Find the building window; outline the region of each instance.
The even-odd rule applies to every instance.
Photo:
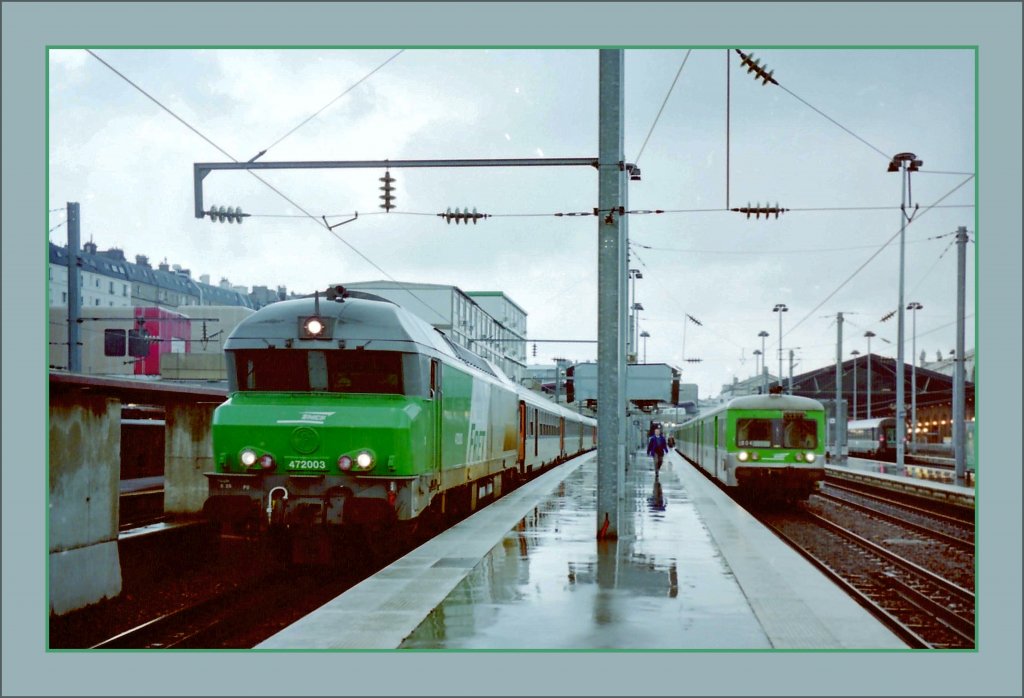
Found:
[[[95,306],[99,306],[100,304],[100,300],[101,299],[97,298],[95,300]]]
[[[65,304],[67,303],[67,292],[62,292],[62,303]]]
[[[100,280],[101,279],[97,278],[95,280],[95,287],[98,288],[100,287]]]
[[[127,298],[128,292],[128,285],[123,283],[122,288],[122,295]]]
[[[110,294],[114,294],[114,283],[115,282],[111,281],[109,283],[109,292]]]

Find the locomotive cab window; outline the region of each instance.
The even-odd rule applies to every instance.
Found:
[[[397,352],[350,350],[325,352],[316,350],[304,351],[268,349],[264,350],[241,350],[228,353],[230,383],[229,388],[233,391],[314,392],[391,394],[404,394],[403,367],[403,354]]]

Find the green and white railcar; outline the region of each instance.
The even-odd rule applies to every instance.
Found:
[[[824,477],[825,409],[820,402],[804,397],[778,394],[736,397],[723,406],[682,424],[675,431],[676,447],[679,452],[727,487],[756,496],[781,496],[787,498],[806,498]]]
[[[329,528],[351,523],[388,523],[414,520],[426,512],[471,511],[518,483],[526,474],[594,447],[595,421],[550,403],[518,386],[487,361],[448,340],[445,335],[396,304],[375,296],[333,287],[325,295],[270,304],[239,324],[225,343],[229,380],[229,399],[214,412],[212,431],[214,471],[207,474],[210,493],[204,510],[212,520],[256,522],[261,529],[295,527]]]

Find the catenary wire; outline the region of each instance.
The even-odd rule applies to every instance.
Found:
[[[369,78],[403,53],[405,49],[398,51],[335,97],[322,107],[264,149],[259,155],[263,155],[295,132],[300,128],[316,117]]]
[[[322,221],[306,210],[274,186],[251,170],[246,171],[304,214],[315,223],[348,247],[360,257],[391,280],[397,283],[396,279],[376,263],[344,239]],[[226,151],[184,120],[130,79],[89,49],[84,49],[91,55],[104,65],[131,85],[182,124],[232,161],[240,162]],[[444,317],[409,289],[403,289],[440,317]]]
[[[662,103],[633,163],[638,164],[640,159],[655,128],[670,97],[692,51],[690,48],[686,53]]]

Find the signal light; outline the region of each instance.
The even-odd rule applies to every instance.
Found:
[[[378,189],[384,192],[379,198],[383,200],[384,203],[379,206],[382,208],[387,212],[396,207],[393,202],[395,198],[392,185],[396,180],[390,176],[390,172],[386,170],[384,177],[378,179],[385,184]]]
[[[227,222],[232,223],[237,222],[241,225],[243,217],[248,217],[252,214],[243,213],[241,207],[237,207],[211,206],[210,210],[204,213],[210,217],[211,222]]]

